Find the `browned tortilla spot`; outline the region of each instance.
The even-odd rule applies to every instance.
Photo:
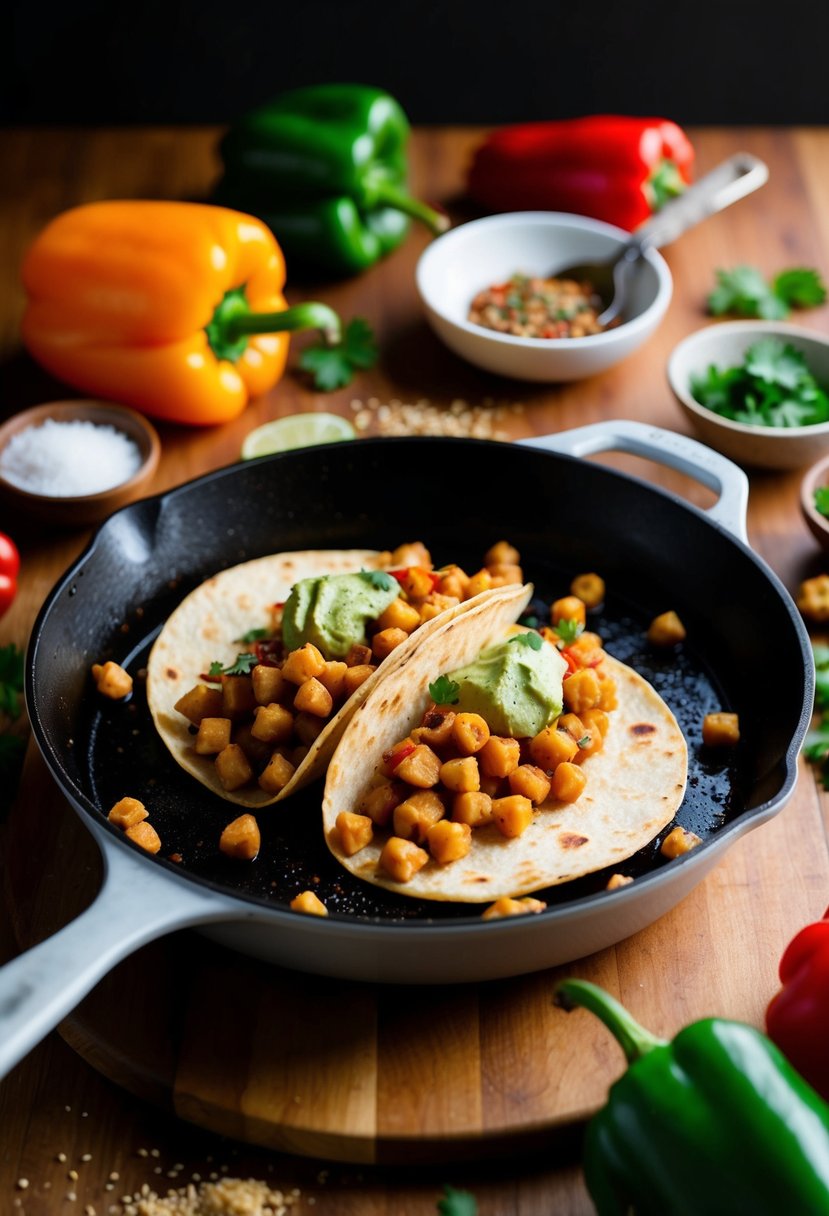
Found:
[[[642,736],[654,733],[657,729],[655,725],[647,723],[638,723],[633,725],[629,729],[630,733],[637,736]]]
[[[563,848],[577,848],[589,842],[589,838],[571,833],[563,833],[560,837],[560,842]]]
[[[171,680],[178,680],[180,676],[179,670],[171,667],[167,667],[165,673],[167,678]]]

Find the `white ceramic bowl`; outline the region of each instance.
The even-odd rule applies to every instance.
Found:
[[[463,224],[433,241],[419,259],[415,278],[425,312],[434,331],[454,353],[485,370],[520,379],[543,382],[575,380],[604,371],[636,350],[655,331],[670,302],[673,282],[666,262],[656,251],[648,251],[632,291],[629,317],[620,326],[597,335],[565,339],[538,339],[501,334],[467,321],[471,301],[479,291],[519,273],[548,276],[577,263],[609,260],[631,235],[616,227],[585,217],[559,212],[518,212],[491,216]]]
[[[693,373],[704,373],[711,364],[723,369],[741,364],[748,348],[762,337],[771,336],[779,337],[802,353],[811,372],[824,388],[829,387],[829,339],[816,332],[783,322],[749,321],[714,323],[694,333],[678,344],[669,359],[667,373],[671,388],[702,440],[742,465],[776,469],[796,469],[809,464],[829,450],[829,422],[808,426],[786,428],[755,426],[726,419],[702,406],[690,394],[690,379]]]

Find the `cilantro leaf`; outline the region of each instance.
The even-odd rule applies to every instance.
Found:
[[[372,329],[364,318],[355,318],[347,326],[340,342],[330,345],[322,341],[309,347],[302,352],[299,362],[301,368],[312,375],[315,387],[321,391],[331,391],[349,385],[356,370],[363,370],[373,367],[379,354]]]
[[[561,619],[555,624],[554,629],[559,638],[558,648],[566,646],[572,645],[584,630],[584,625],[579,621],[575,619]]]
[[[255,654],[247,652],[240,652],[233,663],[223,669],[223,673],[230,676],[237,675],[246,675],[250,673],[254,666],[258,665],[258,659]]]
[[[742,365],[724,369],[711,365],[702,373],[691,374],[690,383],[691,394],[704,407],[726,418],[751,425],[780,427],[805,426],[829,420],[829,398],[807,367],[804,356],[794,346],[775,337],[767,337],[755,342],[746,352]]]
[[[249,630],[240,637],[234,640],[237,644],[250,644],[264,639],[270,636],[269,630],[265,628],[254,628]]]
[[[443,1197],[437,1202],[437,1210],[440,1216],[477,1216],[478,1210],[477,1203],[473,1195],[469,1192],[455,1189],[450,1186],[445,1185]]]
[[[814,269],[797,267],[781,271],[770,284],[758,269],[742,265],[729,270],[716,270],[716,286],[709,296],[707,303],[709,311],[716,316],[728,313],[771,320],[787,319],[791,308],[815,307],[826,300],[826,289],[818,272]]]
[[[23,691],[24,677],[24,651],[13,643],[0,648],[0,712],[4,713],[13,719],[19,715],[20,709],[20,697]]]
[[[361,570],[359,575],[376,588],[385,591],[391,590],[395,585],[396,581],[391,575],[379,570]]]
[[[445,675],[441,675],[436,680],[429,684],[429,694],[436,705],[457,704],[459,700],[460,686]]]
[[[207,672],[208,678],[215,678],[225,675],[231,676],[238,675],[247,675],[259,661],[255,654],[248,652],[240,652],[233,663],[223,667],[219,661],[212,661]]]
[[[519,643],[535,651],[540,650],[542,645],[542,638],[538,633],[532,632],[522,632],[509,639],[509,643]]]
[[[815,307],[825,302],[827,293],[820,275],[816,270],[808,268],[791,268],[778,274],[773,282],[774,293],[791,308],[804,308]]]

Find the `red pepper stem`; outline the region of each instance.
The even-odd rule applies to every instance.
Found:
[[[445,232],[450,225],[449,217],[410,195],[389,181],[384,180],[371,185],[372,201],[383,204],[400,211],[422,222],[435,235]]]
[[[321,330],[330,344],[340,342],[342,334],[341,322],[337,313],[324,303],[313,301],[307,301],[290,308],[271,313],[241,312],[226,319],[226,333],[232,342],[245,335],[295,331],[315,328]]]
[[[659,1046],[665,1046],[665,1041],[653,1035],[639,1024],[621,1004],[601,988],[587,981],[568,978],[557,985],[554,997],[556,1004],[568,1011],[580,1006],[595,1014],[612,1033],[622,1048],[629,1065]]]

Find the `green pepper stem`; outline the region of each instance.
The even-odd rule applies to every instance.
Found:
[[[622,1048],[629,1065],[655,1048],[665,1045],[665,1041],[643,1028],[618,1001],[601,988],[587,981],[568,978],[557,985],[554,998],[556,1003],[567,1011],[580,1006],[594,1013],[612,1033]]]
[[[233,342],[245,335],[295,331],[316,328],[321,330],[330,345],[341,341],[342,327],[338,314],[323,302],[307,301],[287,309],[271,313],[240,312],[228,317],[225,323],[227,337]]]
[[[435,236],[449,229],[450,223],[448,216],[436,210],[420,200],[416,199],[390,181],[384,180],[372,184],[372,200],[401,211],[425,224]]]

